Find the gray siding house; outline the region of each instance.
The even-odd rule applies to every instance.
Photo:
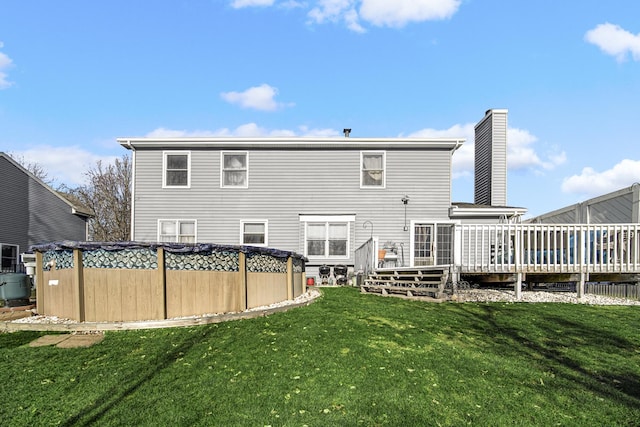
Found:
[[[465,140],[460,138],[350,138],[345,130],[345,138],[119,138],[118,142],[132,153],[133,177],[131,239],[148,242],[190,242],[264,246],[301,253],[308,258],[307,271],[315,275],[318,266],[343,264],[357,268],[356,253],[371,240],[375,240],[372,251],[388,249],[382,265],[389,260],[396,267],[452,264],[455,224],[480,220],[489,223],[518,220],[527,210],[486,204],[451,204],[452,156]],[[483,138],[487,152],[506,152],[506,110],[497,110],[504,119],[497,122],[500,129],[492,130],[493,122],[482,128],[490,135],[499,134],[498,148],[492,148],[492,136]],[[500,202],[506,202],[506,159],[491,166],[494,176],[503,178],[500,187],[492,191]]]
[[[0,198],[2,205],[0,212],[0,238],[1,268],[2,272],[11,272],[20,270],[20,254],[28,251],[31,245],[63,240],[87,240],[87,221],[90,216],[88,212],[76,206],[59,193],[52,189],[36,177],[5,153],[0,152]]]
[[[308,267],[339,264],[354,265],[354,250],[374,235],[382,242],[391,242],[402,250],[405,265],[410,265],[412,257],[421,256],[410,249],[413,242],[432,236],[438,224],[450,224],[452,154],[462,145],[463,139],[372,139],[346,138],[121,138],[118,143],[132,151],[133,177],[132,238],[141,241],[210,242],[222,244],[266,246],[304,254],[309,260]]]

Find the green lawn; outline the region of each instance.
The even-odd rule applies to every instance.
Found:
[[[52,347],[28,348],[27,343],[45,333],[22,332],[0,335],[1,423],[13,426],[62,425],[235,426],[356,426],[499,425],[543,426],[560,425],[591,426],[638,425],[640,421],[640,309],[636,307],[599,307],[563,304],[533,304],[429,303],[361,294],[354,288],[324,288],[324,296],[311,305],[262,318],[194,327],[157,330],[107,332],[102,342],[89,348],[63,349]]]

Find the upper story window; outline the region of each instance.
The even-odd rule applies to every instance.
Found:
[[[223,152],[222,154],[221,183],[221,187],[248,188],[248,156],[247,152]]]
[[[165,151],[163,154],[163,187],[179,187],[186,188],[190,187],[191,152],[187,151]]]
[[[188,243],[196,243],[196,220],[158,220],[158,241],[161,242]]]
[[[385,152],[381,151],[374,151],[370,152],[361,152],[361,188],[384,188],[386,184],[386,176],[385,172],[386,166],[386,159]]]
[[[14,272],[18,271],[18,246],[14,245],[0,243],[0,272]]]
[[[243,220],[241,223],[241,244],[255,246],[267,246],[268,242],[267,226],[268,222],[265,220]]]

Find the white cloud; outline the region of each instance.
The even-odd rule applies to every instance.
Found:
[[[65,184],[70,187],[74,187],[85,184],[85,178],[84,174],[100,160],[106,164],[113,163],[118,156],[102,156],[91,153],[77,146],[72,146],[58,147],[46,145],[31,147],[27,150],[11,152],[28,163],[36,163],[41,166],[43,170],[47,172],[48,177],[59,184]]]
[[[13,62],[9,56],[2,52],[0,52],[0,90],[5,89],[9,87],[14,83],[8,80],[8,76],[6,70],[12,67]],[[0,48],[4,48],[4,43],[0,42]]]
[[[462,0],[318,0],[306,2],[294,0],[284,0],[277,3],[273,0],[232,0],[230,3],[233,8],[238,9],[250,7],[267,7],[276,5],[282,9],[302,8],[311,7],[307,14],[310,23],[320,24],[329,23],[342,23],[352,31],[362,33],[367,32],[360,21],[366,22],[374,26],[400,28],[412,22],[421,22],[451,18],[459,9]],[[312,6],[307,6],[310,2]]]
[[[536,137],[526,130],[515,128],[509,128],[507,137],[508,143],[508,167],[513,170],[522,169],[537,169],[550,170],[562,164],[566,161],[566,154],[555,148],[546,154],[546,159],[542,160],[532,145],[537,141]]]
[[[161,127],[149,132],[145,137],[156,138],[202,137],[294,137],[298,136],[307,137],[331,137],[340,135],[339,131],[332,129],[311,129],[305,126],[299,126],[298,130],[282,129],[269,130],[254,123],[246,123],[232,130],[227,128],[223,128],[211,131],[207,130],[185,131],[187,130],[174,130]]]
[[[293,0],[286,0],[279,3],[278,6],[283,9],[294,9],[301,8],[305,7],[305,3]]]
[[[299,135],[305,137],[331,137],[342,136],[343,134],[342,132],[337,130],[328,128],[322,129],[311,129],[306,126],[299,126]]]
[[[566,193],[572,193],[584,195],[590,197],[601,195],[624,188],[631,185],[636,182],[640,182],[640,160],[624,159],[610,169],[600,172],[595,171],[592,167],[585,167],[579,175],[574,175],[564,179],[562,186],[562,191]]]
[[[248,7],[260,7],[271,6],[274,4],[274,0],[235,0],[231,2],[231,7],[238,9]]]
[[[264,111],[274,111],[285,106],[291,106],[294,104],[285,104],[276,102],[274,98],[278,93],[278,89],[266,84],[262,84],[262,85],[249,88],[243,92],[227,92],[221,93],[221,97],[227,102],[241,106],[243,108],[254,109]]]
[[[597,26],[593,29],[588,31],[585,35],[585,40],[597,46],[607,54],[615,57],[617,61],[621,62],[627,59],[628,54],[636,61],[640,61],[640,34],[634,34],[624,29],[617,25],[606,23]]]
[[[366,32],[365,28],[360,24],[361,20],[380,27],[385,26],[399,28],[413,22],[420,22],[447,19],[454,15],[460,6],[461,0],[326,0],[319,0],[316,6],[309,11],[308,16],[311,22],[321,24],[328,22],[344,22],[349,29],[356,32]]]
[[[342,19],[345,14],[355,12],[355,0],[318,0],[318,5],[311,10],[307,15],[315,22],[321,24],[327,22],[336,22]]]
[[[153,138],[171,138],[194,137],[208,137],[227,136],[229,133],[227,129],[222,129],[217,131],[217,132],[205,130],[197,130],[193,131],[168,129],[163,127],[155,129],[147,134],[146,137]]]
[[[550,170],[566,161],[566,154],[555,149],[550,150],[545,156],[544,161],[532,146],[538,139],[527,130],[515,128],[508,128],[507,141],[507,166],[509,170],[530,169],[537,173],[543,170]],[[412,133],[408,137],[441,138],[466,138],[465,144],[453,154],[453,179],[466,176],[472,176],[474,172],[475,144],[475,124],[468,123],[462,125],[458,124],[444,130],[425,129]]]
[[[456,13],[460,5],[460,0],[396,0],[392,1],[384,0],[362,0],[360,11],[360,17],[365,20],[377,26],[402,27],[411,22],[418,22],[448,19]]]

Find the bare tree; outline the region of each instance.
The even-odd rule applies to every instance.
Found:
[[[105,165],[100,160],[91,168],[85,174],[87,184],[71,190],[70,194],[83,206],[93,211],[94,216],[89,222],[89,239],[96,241],[126,241],[130,239],[131,210],[131,191],[132,167],[130,157],[124,154],[121,159],[116,159],[114,163]]]
[[[51,178],[48,173],[43,166],[36,162],[31,162],[27,161],[23,155],[19,155],[15,153],[9,153],[9,155],[18,163],[37,178],[52,188],[56,184],[55,179]]]

